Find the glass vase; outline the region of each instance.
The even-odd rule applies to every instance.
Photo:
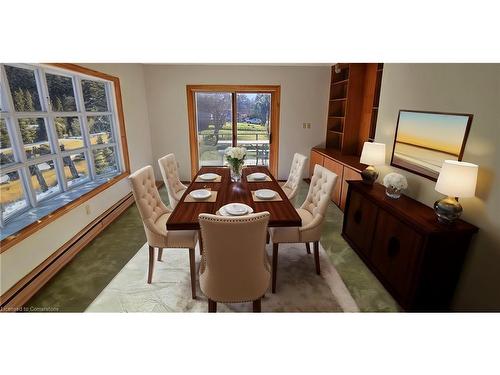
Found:
[[[402,193],[402,190],[397,188],[393,186],[387,186],[386,189],[386,195],[391,198],[394,199],[399,199]]]
[[[239,182],[241,181],[242,169],[243,165],[239,164],[240,165],[230,165],[231,180],[234,182]]]

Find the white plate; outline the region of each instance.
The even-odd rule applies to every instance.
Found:
[[[249,206],[245,204],[237,203],[231,203],[224,206],[223,206],[219,209],[219,213],[224,216],[240,216],[252,213],[253,209]]]
[[[276,195],[276,192],[272,190],[268,189],[258,189],[260,190],[256,190],[255,193],[256,197],[260,199],[267,200],[273,199]]]
[[[248,176],[249,177],[253,180],[259,181],[260,180],[265,180],[267,176],[266,174],[258,172],[254,173],[253,173]]]
[[[214,173],[207,173],[205,174],[199,175],[199,177],[201,180],[208,181],[212,181],[218,178],[220,176]]]
[[[203,189],[197,189],[199,190],[194,190],[189,193],[189,195],[193,198],[197,200],[203,200],[208,198],[211,196],[211,192],[209,190]]]

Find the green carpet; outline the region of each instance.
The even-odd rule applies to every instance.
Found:
[[[66,266],[43,287],[26,305],[39,311],[48,308],[63,312],[83,312],[99,294],[138,251],[146,241],[141,220],[134,204],[122,215],[99,235]],[[397,304],[390,295],[340,235],[342,224],[342,213],[332,202],[328,209],[321,244],[341,276],[361,311],[399,311]],[[307,194],[308,184],[302,182],[296,202],[302,202]],[[163,187],[160,191],[164,203],[169,201],[166,191]]]

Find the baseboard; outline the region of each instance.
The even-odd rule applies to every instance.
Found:
[[[89,243],[110,224],[115,220],[129,207],[135,202],[131,192],[90,223],[51,255],[43,262],[9,289],[7,292],[0,296],[0,312],[23,311],[23,307],[51,278],[77,255]]]

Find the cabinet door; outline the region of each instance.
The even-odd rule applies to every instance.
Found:
[[[423,238],[419,233],[415,232],[413,228],[403,223],[382,209],[379,209],[371,257],[372,263],[386,281],[391,285],[393,290],[404,300],[408,299],[411,288],[411,284],[415,269],[418,252],[422,246]]]
[[[314,170],[314,166],[317,164],[323,166],[324,156],[321,154],[313,150],[311,152],[310,158],[309,177],[311,178],[313,174]]]
[[[361,180],[361,174],[358,172],[348,167],[344,166],[343,174],[342,179],[341,193],[340,202],[340,207],[343,212],[345,208],[346,199],[347,197],[348,185],[346,181],[351,180]]]
[[[343,230],[348,239],[355,245],[356,249],[362,252],[367,257],[369,256],[372,245],[374,231],[377,213],[377,207],[358,192],[354,191],[351,194],[348,210],[345,214],[346,216],[345,226]]]
[[[324,167],[334,173],[338,176],[334,187],[332,192],[331,199],[335,204],[340,205],[340,199],[342,182],[343,170],[343,165],[333,160],[328,158],[324,158]]]

